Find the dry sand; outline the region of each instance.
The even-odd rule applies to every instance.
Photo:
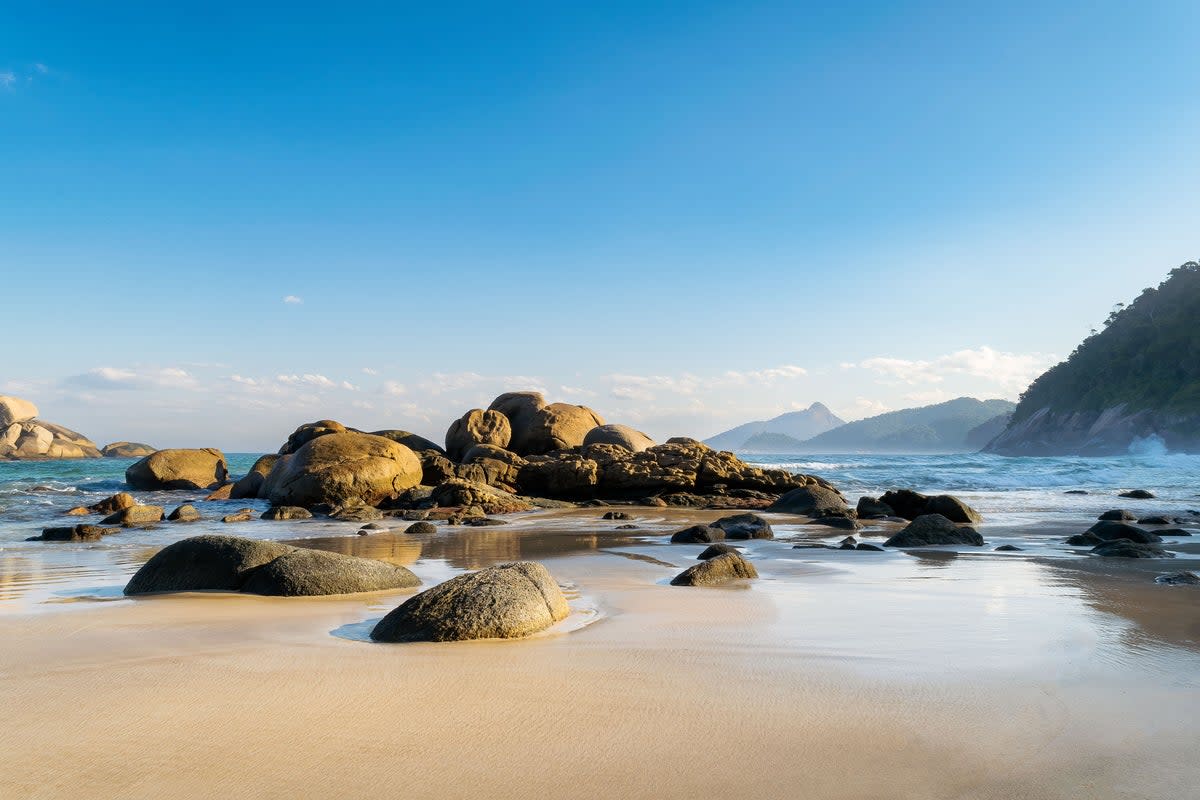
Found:
[[[898,594],[894,582],[840,573],[812,560],[779,567],[752,588],[680,589],[663,584],[698,548],[559,554],[543,543],[544,561],[560,580],[579,587],[573,606],[601,611],[592,624],[523,641],[384,646],[337,636],[394,607],[403,594],[298,600],[197,594],[63,605],[50,612],[0,616],[0,798],[752,797],[823,798],[1180,798],[1194,796],[1198,779],[1195,652],[1177,642],[1158,642],[1148,675],[1138,653],[1095,669],[1071,652],[1045,654],[1029,667],[984,668],[989,652],[954,642],[972,625],[968,616],[905,621],[905,598],[927,597],[930,576],[953,576],[960,565],[923,565]],[[938,582],[961,605],[974,593],[996,594],[985,565],[976,579]],[[403,541],[385,533],[346,547],[393,549],[398,561],[415,555]],[[928,662],[930,671],[896,669],[890,647]],[[1004,635],[1017,637],[1029,618],[1013,605]],[[1066,594],[1064,614],[1088,608],[1089,596]],[[480,541],[503,542],[497,529],[475,532]],[[802,646],[812,640],[847,642],[847,648]],[[896,555],[894,569],[912,570],[912,560]],[[925,628],[930,647],[908,640]],[[941,660],[961,650],[963,667]],[[1063,635],[1086,636],[1086,624]]]

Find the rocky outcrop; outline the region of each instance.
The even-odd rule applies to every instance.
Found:
[[[10,424],[34,420],[40,414],[37,406],[30,401],[8,395],[0,395],[0,428],[7,428]]]
[[[982,547],[984,541],[981,535],[971,527],[958,525],[943,515],[935,513],[919,516],[907,526],[884,543],[888,547],[914,547],[963,544]]]
[[[445,453],[451,460],[461,461],[464,455],[476,445],[490,445],[502,449],[507,447],[512,437],[512,430],[508,417],[495,410],[472,409],[450,425],[445,438]]]
[[[912,521],[923,515],[938,514],[953,522],[964,523],[976,523],[982,521],[982,516],[967,504],[955,497],[948,495],[929,496],[907,489],[899,489],[886,492],[878,501],[893,509],[897,516]]]
[[[517,562],[495,566],[458,576],[410,598],[383,618],[371,632],[372,639],[385,642],[446,641],[523,637],[544,630],[568,616],[569,608],[565,597],[546,568],[536,562]]]
[[[80,434],[65,427],[37,419],[12,422],[0,428],[0,460],[97,458],[101,453],[92,441]],[[16,413],[10,408],[10,413]]]
[[[103,447],[100,452],[103,457],[122,458],[141,458],[152,454],[158,450],[148,444],[121,441],[108,444]]]
[[[671,580],[671,586],[716,586],[738,580],[757,579],[758,573],[754,566],[738,553],[724,553],[703,561],[690,567]]]
[[[280,460],[270,472],[260,493],[274,505],[295,505],[310,507],[319,504],[339,505],[354,504],[375,506],[419,484],[422,476],[422,463],[410,449],[383,437],[351,432],[340,432],[314,436],[288,457]]]
[[[286,596],[340,594],[417,586],[419,580],[407,569],[375,560],[303,549],[272,542],[264,542],[229,536],[206,535],[188,538],[165,547],[142,566],[125,587],[125,595],[186,591],[242,591],[250,593]]]
[[[127,468],[125,473],[126,481],[132,488],[140,490],[194,489],[212,489],[225,483],[228,477],[226,457],[221,451],[214,448],[199,449],[172,449],[160,450],[144,458]]]
[[[1085,411],[1056,411],[1046,406],[1012,423],[985,448],[985,452],[1011,456],[1040,456],[1063,455],[1104,456],[1126,454],[1138,441],[1158,440],[1171,452],[1200,452],[1200,415],[1148,409],[1134,410],[1122,403],[1099,410]]]
[[[583,445],[604,444],[620,446],[632,452],[640,452],[654,446],[655,442],[645,434],[628,426],[620,424],[605,424],[593,428],[585,435]]]
[[[434,488],[432,498],[439,507],[479,507],[484,514],[504,514],[533,510],[532,506],[512,495],[487,485],[456,478],[448,480]]]
[[[265,454],[256,460],[247,474],[235,481],[230,488],[230,499],[239,499],[258,498],[263,489],[267,476],[283,456],[275,454]]]

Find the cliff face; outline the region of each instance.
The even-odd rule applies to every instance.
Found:
[[[1172,271],[1168,279],[1156,288],[1146,289],[1129,307],[1119,303],[1101,330],[1082,342],[1066,361],[1045,372],[1027,388],[1007,428],[988,444],[986,451],[1006,455],[1110,455],[1124,453],[1139,441],[1153,437],[1162,440],[1171,452],[1200,452],[1200,324],[1200,264],[1191,261]]]
[[[1141,440],[1160,439],[1171,452],[1200,452],[1200,415],[1167,413],[1151,410],[1132,410],[1120,405],[1097,411],[1055,411],[1045,406],[1026,418],[1012,424],[988,444],[986,452],[1011,456],[1043,456],[1066,455],[1104,456],[1128,453]]]

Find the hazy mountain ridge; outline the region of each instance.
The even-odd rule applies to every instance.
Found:
[[[747,447],[747,442],[753,438],[765,434],[772,434],[790,438],[796,441],[802,441],[846,423],[821,403],[816,401],[806,409],[785,413],[771,419],[746,423],[706,439],[705,443],[717,450],[741,450]],[[764,450],[760,452],[781,452],[777,450]]]
[[[992,424],[998,430],[1001,426],[994,420],[1009,416],[1017,406],[1010,401],[995,399],[983,401],[973,398],[963,397],[937,404],[889,412],[847,424],[802,442],[800,452],[870,452],[889,453],[972,452],[979,449],[977,429]]]
[[[1109,455],[1127,452],[1134,442],[1152,437],[1161,439],[1171,451],[1200,452],[1200,324],[1200,264],[1189,262],[1173,270],[1157,288],[1146,288],[1131,305],[1117,305],[1102,330],[1085,339],[1066,360],[1043,373],[1023,394],[1009,425],[987,445],[987,451],[1005,455]]]

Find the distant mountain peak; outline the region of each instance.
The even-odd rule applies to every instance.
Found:
[[[771,434],[775,441],[785,441],[777,437],[784,437],[800,441],[813,437],[844,424],[827,406],[820,402],[814,402],[807,408],[785,412],[768,420],[761,420],[743,424],[709,438],[705,442],[716,449],[725,450],[742,450],[748,441],[763,434]]]

